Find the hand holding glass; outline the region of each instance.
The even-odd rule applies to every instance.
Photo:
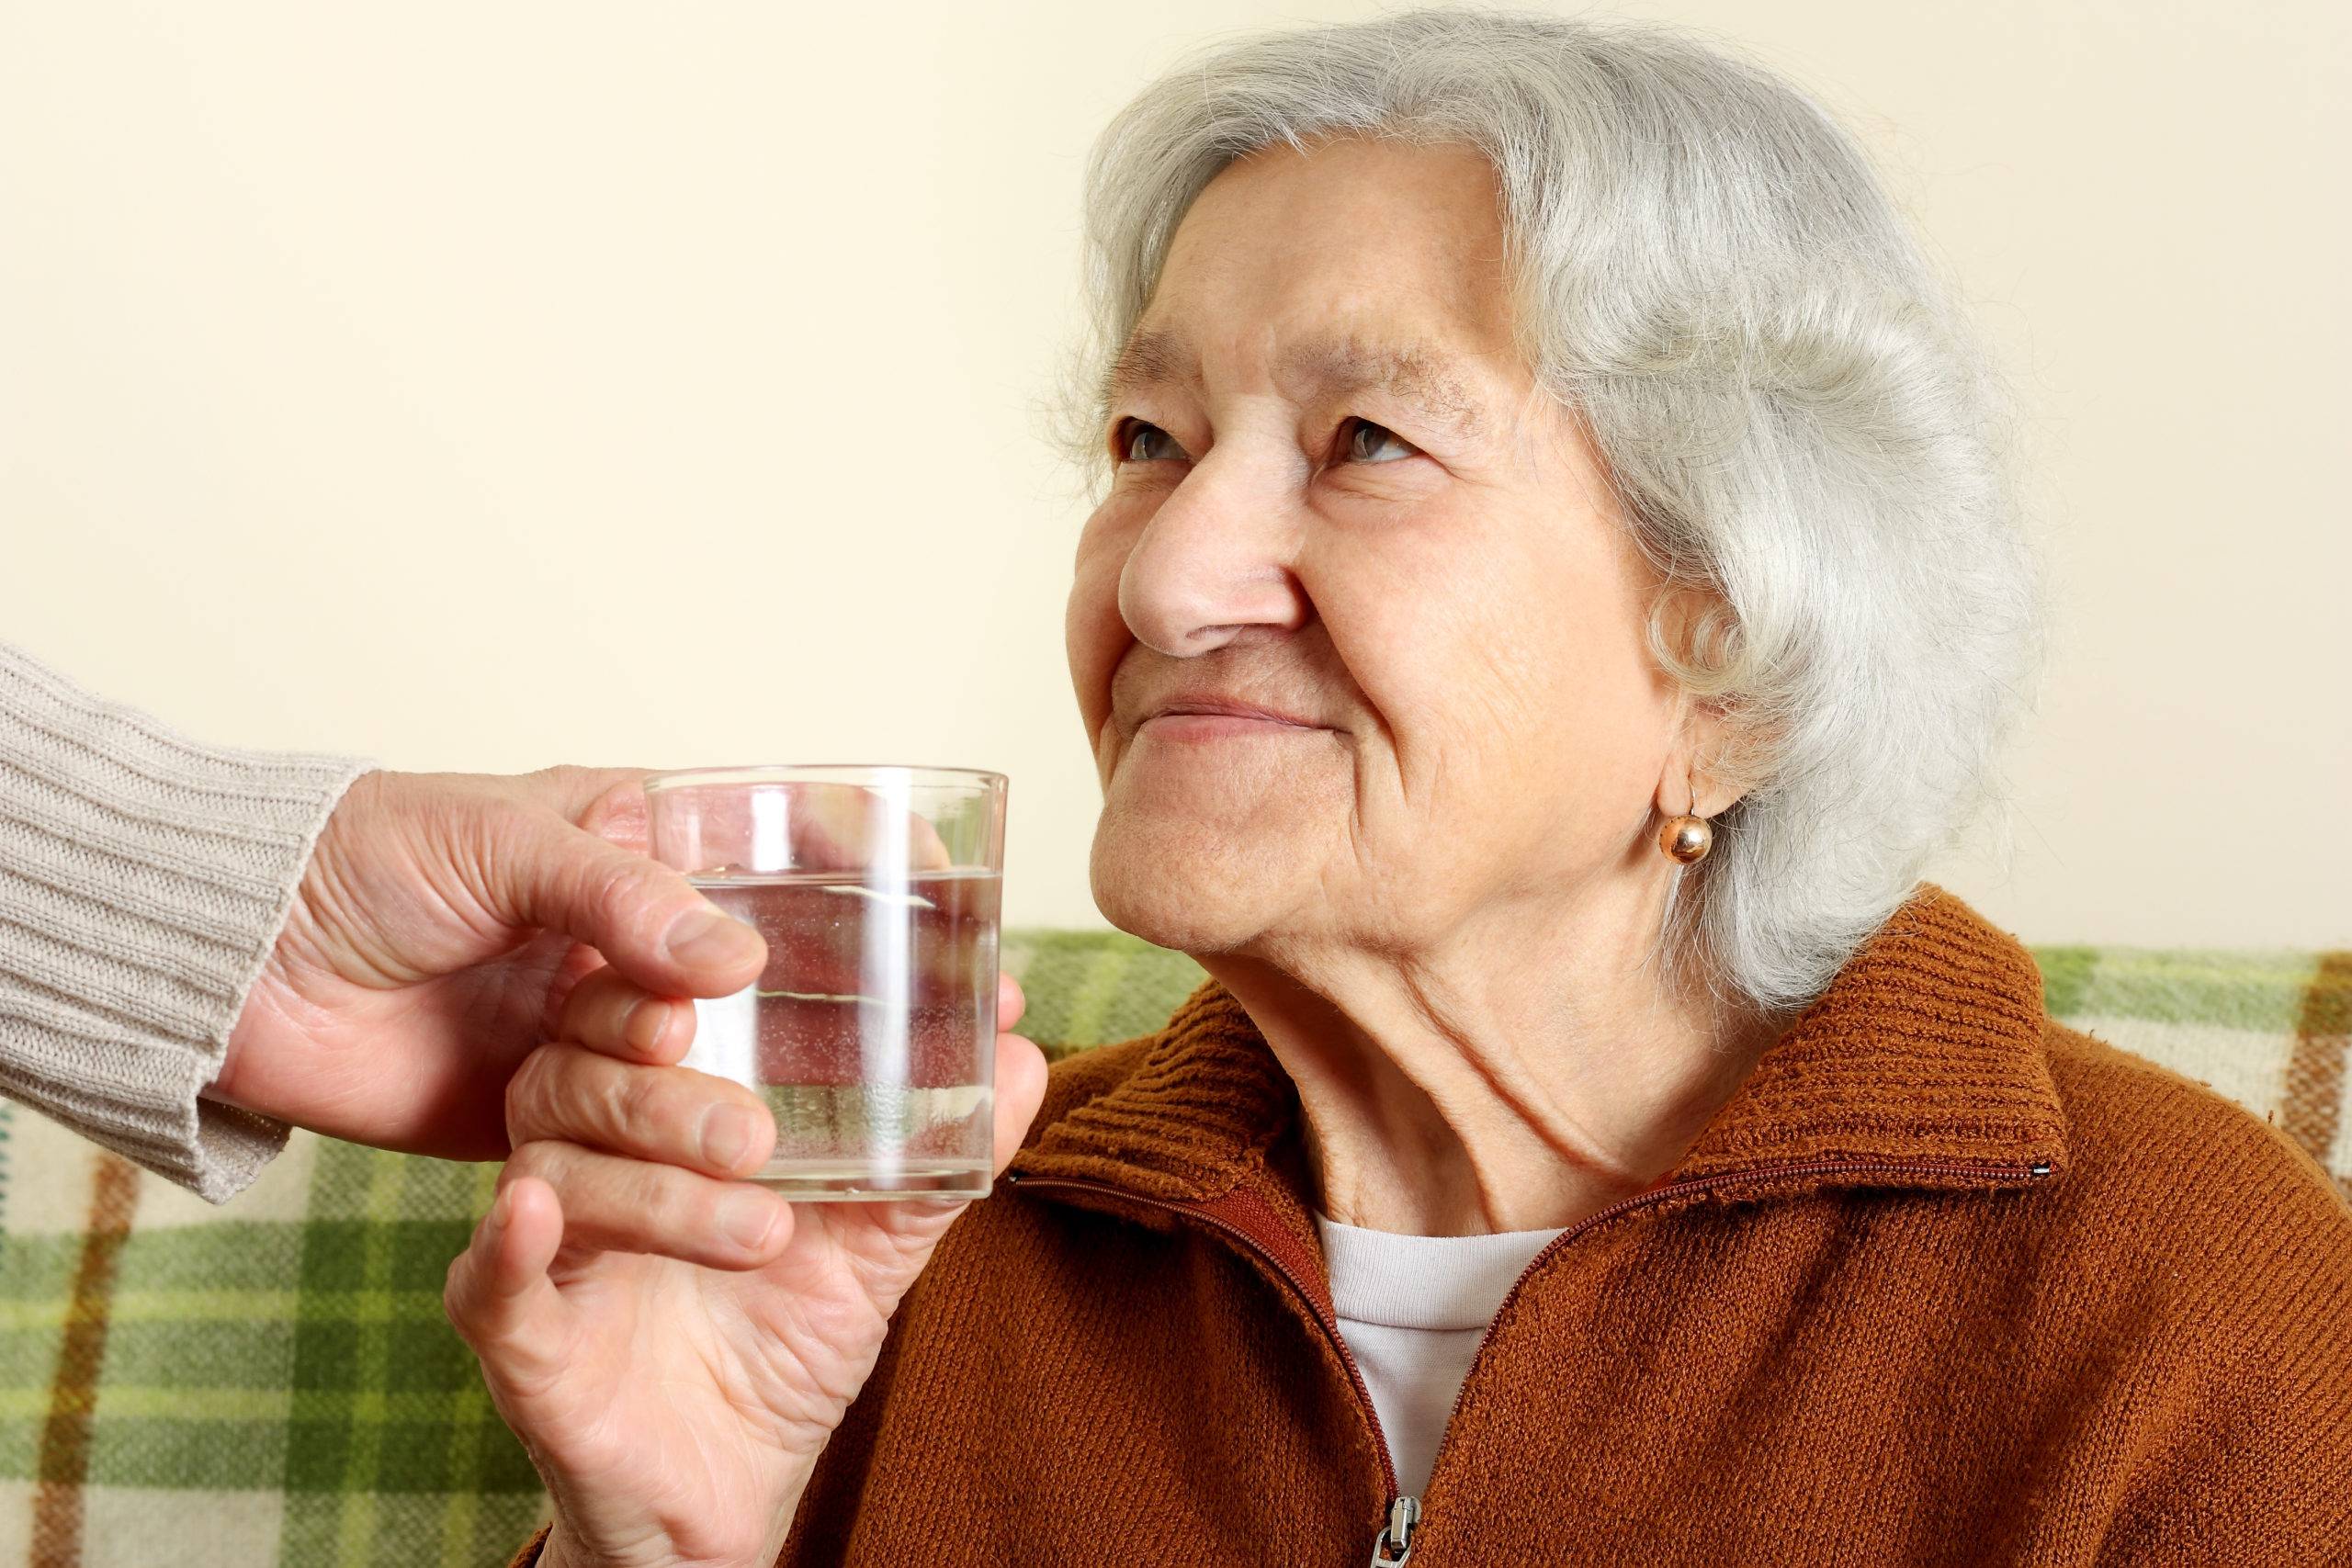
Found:
[[[770,1105],[778,1133],[772,1157],[750,1178],[789,1198],[814,1201],[985,1197],[990,1189],[1000,897],[1006,781],[1002,774],[958,769],[820,763],[656,774],[646,782],[653,856],[682,872],[718,907],[758,930],[769,947],[766,968],[752,987],[729,998],[695,1001],[695,1038],[682,1065],[746,1084]]]

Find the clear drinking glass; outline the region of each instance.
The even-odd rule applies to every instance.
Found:
[[[793,1200],[825,1201],[987,1196],[992,1170],[992,1099],[1005,775],[974,770],[870,763],[719,768],[655,775],[647,781],[651,850],[724,910],[757,929],[768,945],[767,967],[752,987],[727,998],[695,1001],[695,1037],[683,1065],[746,1084],[771,1106],[778,1134],[773,1156],[751,1179]]]

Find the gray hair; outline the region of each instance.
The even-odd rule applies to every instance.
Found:
[[[1213,175],[1246,152],[1343,135],[1475,146],[1498,171],[1517,342],[1540,389],[1578,418],[1609,474],[1625,526],[1664,581],[1647,624],[1651,654],[1696,699],[1719,705],[1731,743],[1701,763],[1702,777],[1746,793],[1715,818],[1713,852],[1673,874],[1657,954],[1670,975],[1725,1006],[1774,1013],[1814,1000],[1854,953],[1914,892],[1929,861],[1995,800],[1997,755],[2038,699],[2047,637],[2047,592],[2022,526],[2017,411],[1952,283],[1924,253],[1852,136],[1787,80],[1686,30],[1648,23],[1447,8],[1268,32],[1207,47],[1150,85],[1111,121],[1093,150],[1085,187],[1086,335],[1062,389],[1057,438],[1097,489],[1108,479],[1106,370],[1148,304],[1179,220]],[[1670,603],[1696,590],[1707,612],[1670,637]]]

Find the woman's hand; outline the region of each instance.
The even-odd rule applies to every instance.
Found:
[[[692,1037],[691,1008],[654,997],[607,968],[589,975],[569,995],[558,1043],[538,1046],[514,1075],[505,1101],[513,1154],[501,1174],[499,1199],[449,1272],[444,1303],[454,1325],[480,1357],[492,1399],[527,1448],[555,1502],[555,1522],[542,1558],[548,1568],[769,1568],[819,1454],[871,1373],[896,1306],[968,1199],[794,1204],[738,1178],[763,1162],[776,1136],[768,1109],[743,1086],[675,1065]],[[1021,1035],[999,1033],[994,1068],[994,1171],[1001,1173],[1038,1111],[1046,1077],[1043,1052]],[[1016,1023],[1024,1002],[1015,983],[1001,976],[1000,1023]]]

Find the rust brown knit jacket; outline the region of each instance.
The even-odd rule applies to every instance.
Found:
[[[1665,1182],[1573,1226],[1536,1257],[1495,1319],[1463,1388],[1407,1541],[1382,1539],[1396,1487],[1373,1409],[1332,1320],[1287,1078],[1230,994],[1204,984],[1159,1033],[1060,1062],[1030,1139],[991,1196],[961,1215],[899,1309],[875,1373],[819,1462],[779,1563],[922,1568],[965,1564],[2352,1564],[2352,1210],[2299,1145],[2209,1089],[2047,1018],[2031,955],[1948,891],[1926,883],[1761,1059]]]

